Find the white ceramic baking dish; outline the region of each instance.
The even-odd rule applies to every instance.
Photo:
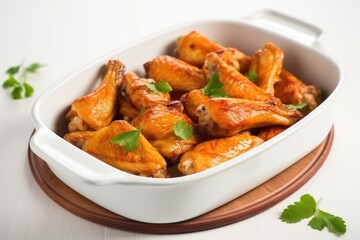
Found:
[[[58,178],[85,197],[113,212],[134,220],[151,223],[168,223],[186,220],[207,212],[241,195],[264,182],[288,167],[312,150],[327,136],[333,124],[332,115],[334,108],[334,101],[342,81],[342,75],[339,66],[322,52],[319,46],[321,30],[311,25],[272,11],[261,11],[249,17],[234,21],[205,21],[192,23],[173,28],[116,51],[83,68],[69,77],[58,82],[43,93],[33,106],[32,113],[36,131],[30,142],[31,150],[45,161]],[[275,42],[285,53],[284,63],[286,68],[308,83],[320,86],[326,97],[319,107],[289,129],[254,149],[232,160],[205,171],[192,175],[166,179],[156,179],[132,175],[114,168],[91,156],[62,139],[65,132],[65,113],[74,99],[89,92],[91,88],[95,88],[102,76],[104,67],[108,59],[116,58],[124,62],[128,70],[143,72],[142,64],[157,56],[172,51],[177,37],[188,33],[192,30],[196,30],[213,40],[227,46],[233,46],[250,55],[267,42]]]

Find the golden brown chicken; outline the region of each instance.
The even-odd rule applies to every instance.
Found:
[[[171,86],[174,91],[189,91],[200,88],[204,87],[206,85],[207,81],[201,69],[198,68],[174,57],[164,55],[155,58],[152,60],[144,64],[145,69],[148,77],[153,79],[158,82],[158,81],[163,80],[167,82]]]
[[[284,55],[281,49],[276,46],[275,44],[271,43],[266,43],[262,48],[255,52],[251,59],[251,61],[249,69],[250,69],[256,72],[257,78],[255,82],[259,87],[269,94],[274,95],[274,84],[279,81],[279,75],[282,68]]]
[[[136,108],[129,98],[128,96],[122,96],[119,101],[119,113],[122,119],[128,122],[132,122],[130,121],[137,116],[142,111],[137,108]]]
[[[123,146],[110,142],[111,139],[120,134],[132,130],[137,130],[127,122],[122,120],[116,120],[109,125],[91,133],[87,132],[77,132],[69,133],[63,137],[71,143],[81,143],[80,145],[84,151],[112,166],[121,170],[137,175],[161,178],[166,177],[167,171],[166,169],[167,165],[166,161],[146,139],[142,134],[140,134],[139,143],[136,149],[128,152],[125,151]]]
[[[248,71],[251,59],[251,57],[250,57],[245,54],[234,48],[228,48],[216,52],[222,59],[225,63],[233,67],[238,71],[243,74],[246,74]]]
[[[223,83],[223,89],[229,97],[246,99],[262,101],[271,102],[279,106],[283,106],[280,100],[267,93],[261,89],[256,85],[235,69],[222,60],[216,53],[209,53],[206,58],[205,65],[206,68],[209,73],[217,72],[219,77],[219,81]]]
[[[99,129],[110,124],[116,114],[118,95],[119,97],[119,89],[122,77],[125,71],[125,66],[119,60],[109,60],[108,62],[106,74],[99,86],[90,94],[78,98],[72,103],[71,108],[66,115],[66,119],[69,123],[68,128],[70,132],[78,131],[95,130]]]
[[[178,58],[192,65],[200,67],[202,66],[208,53],[217,51],[225,49],[224,47],[210,40],[201,34],[195,31],[193,31],[188,34],[184,36],[179,37],[177,40],[177,46],[175,50],[175,53]]]
[[[156,93],[149,88],[146,84],[155,83],[153,79],[142,78],[133,72],[129,72],[124,75],[123,79],[123,83],[121,87],[121,96],[120,101],[119,112],[123,119],[129,121],[139,114],[140,111],[153,106],[160,105],[166,105],[170,103],[170,97],[169,93]]]
[[[321,102],[321,92],[319,88],[315,86],[306,84],[300,80],[288,71],[283,69],[280,75],[280,81],[275,84],[275,96],[279,98],[283,103],[288,104],[298,104],[305,103],[306,107],[300,110],[304,115],[315,109]]]
[[[255,147],[264,142],[261,138],[255,136],[239,134],[234,136],[226,138],[216,139],[210,140],[199,144],[191,150],[187,152],[181,157],[178,165],[178,169],[183,175],[187,175],[199,172],[210,168],[220,164],[234,158]]]
[[[279,134],[288,128],[287,126],[275,125],[276,126],[272,126],[261,128],[257,135],[259,137],[265,141],[267,141],[272,138]]]
[[[166,158],[169,164],[173,164],[177,161],[179,156],[193,147],[199,140],[197,133],[193,131],[189,139],[184,139],[176,135],[174,127],[181,121],[195,130],[194,125],[190,118],[182,112],[183,108],[180,102],[177,101],[172,103],[168,106],[159,105],[148,109],[132,120],[132,125],[137,128],[141,128],[141,132],[146,138],[162,156]],[[185,130],[184,128],[179,130]]]
[[[298,110],[286,110],[282,109],[277,106],[267,102],[243,99],[231,98],[210,98],[202,105],[198,107],[197,112],[199,116],[199,127],[202,132],[212,137],[221,137],[232,136],[244,130],[273,125],[277,125],[290,126],[300,119],[302,115]]]
[[[205,103],[208,98],[209,100],[209,96],[204,95],[202,90],[200,89],[196,89],[198,90],[193,90],[181,96],[180,100],[182,103],[183,104],[185,113],[195,122],[197,123],[198,121],[198,116],[196,111],[198,107],[199,106]]]

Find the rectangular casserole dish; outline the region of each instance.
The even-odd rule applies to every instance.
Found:
[[[329,132],[333,124],[332,119],[334,108],[334,101],[342,81],[342,74],[338,65],[320,50],[319,43],[321,30],[308,24],[271,11],[262,11],[250,17],[234,21],[204,21],[188,24],[173,28],[116,51],[92,63],[65,79],[61,79],[42,94],[35,103],[32,110],[32,115],[36,130],[30,141],[30,146],[33,152],[45,161],[57,177],[73,189],[99,205],[113,212],[134,220],[150,223],[169,223],[182,221],[198,216],[224,204],[254,188],[287,168],[320,144]],[[211,39],[225,46],[233,46],[250,55],[267,42],[273,42],[285,52],[284,67],[306,82],[320,87],[326,98],[315,110],[281,134],[250,151],[229,161],[205,171],[188,176],[164,179],[148,178],[132,175],[114,168],[91,156],[62,139],[65,132],[65,114],[74,99],[87,93],[96,86],[102,77],[102,71],[108,59],[118,59],[125,63],[128,71],[144,72],[141,64],[161,54],[172,54],[177,36],[188,34],[191,30],[196,30]]]

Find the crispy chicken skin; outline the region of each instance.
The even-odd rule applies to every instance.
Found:
[[[65,134],[64,139],[74,145],[81,149],[82,149],[83,146],[85,142],[86,141],[92,137],[93,137],[96,132],[97,131],[75,131],[77,132],[72,132]]]
[[[275,96],[279,98],[283,103],[288,104],[296,104],[305,103],[308,105],[303,109],[300,110],[305,114],[306,114],[315,109],[321,102],[321,92],[319,88],[315,86],[311,85],[307,85],[296,77],[291,73],[283,68],[280,75],[280,81],[275,84]]]
[[[164,80],[171,86],[174,91],[189,91],[203,87],[207,84],[207,80],[203,74],[202,70],[181,60],[167,55],[163,55],[155,58],[150,61],[145,63],[144,66],[148,78],[152,78],[156,81]]]
[[[177,46],[175,50],[175,53],[178,58],[192,65],[200,67],[202,66],[208,53],[217,51],[225,49],[224,47],[210,40],[201,34],[195,31],[193,31],[188,34],[184,36],[179,37],[177,40]]]
[[[225,63],[233,67],[238,71],[243,74],[247,74],[251,60],[251,57],[250,57],[245,54],[234,48],[229,47],[223,50],[217,51],[217,53],[222,59]]]
[[[140,110],[134,106],[134,105],[131,101],[128,96],[121,96],[120,100],[119,101],[119,114],[121,118],[122,119],[128,122],[132,122],[130,121],[137,116],[140,112]]]
[[[125,73],[123,86],[126,88],[126,92],[129,97],[131,101],[138,109],[142,109],[147,108],[158,105],[166,105],[170,103],[170,95],[167,93],[155,93],[145,85],[148,83],[154,82],[154,79],[142,78],[138,76],[134,72],[130,72],[126,74]]]
[[[279,75],[281,71],[283,63],[284,54],[283,54],[282,50],[272,43],[266,43],[262,48],[255,52],[251,59],[251,63],[249,69],[254,70],[257,74],[257,79],[255,83],[262,89],[269,94],[274,95],[274,84],[279,81]]]
[[[278,125],[273,126],[265,127],[261,129],[260,130],[257,135],[259,137],[265,141],[267,141],[274,137],[288,128],[289,127]]]
[[[198,107],[199,106],[205,103],[208,98],[209,100],[209,96],[204,95],[201,89],[196,89],[184,94],[184,95],[181,96],[180,100],[182,103],[183,104],[185,113],[196,123],[198,122],[198,116],[196,111]]]
[[[135,128],[125,121],[121,120],[116,120],[109,125],[91,133],[87,132],[76,132],[70,133],[65,136],[65,140],[74,143],[75,138],[77,143],[82,142],[82,150],[112,166],[121,170],[137,175],[162,178],[166,176],[166,169],[167,165],[165,160],[147,140],[141,133],[140,135],[139,144],[136,149],[127,153],[125,152],[123,147],[115,143],[111,143],[110,140],[117,135],[131,130],[135,130]]]
[[[284,110],[273,104],[266,102],[252,100],[232,98],[213,98],[207,100],[204,104],[199,106],[197,110],[199,117],[199,127],[202,132],[212,137],[223,137],[232,136],[244,130],[259,127],[274,125],[278,125],[289,126],[293,124],[303,116],[298,110]]]
[[[181,102],[177,101],[172,103],[168,106],[159,105],[148,109],[132,120],[132,125],[137,128],[141,128],[142,133],[146,138],[162,156],[166,158],[169,164],[173,164],[177,161],[179,156],[185,152],[191,149],[194,145],[198,143],[199,139],[196,133],[194,131],[192,138],[188,140],[181,139],[175,135],[173,127],[177,122],[183,120],[188,124],[193,126],[193,129],[195,129],[194,125],[190,118],[182,112],[183,108]]]
[[[71,132],[77,131],[96,130],[101,128],[110,124],[116,114],[119,91],[119,86],[120,86],[122,77],[125,71],[125,66],[119,60],[109,60],[107,66],[107,71],[105,76],[99,86],[90,94],[78,98],[72,103],[71,108],[66,115],[66,119],[68,122],[68,130]]]
[[[219,79],[223,84],[223,88],[229,97],[246,99],[270,102],[274,103],[280,106],[282,105],[279,99],[272,96],[261,89],[256,85],[235,69],[229,65],[223,60],[215,53],[209,53],[206,58],[205,62],[205,66],[208,72],[211,73],[216,71],[219,75]]]
[[[203,142],[199,144],[191,150],[187,152],[181,157],[178,165],[178,169],[183,175],[187,175],[199,172],[210,168],[220,164],[240,155],[249,150],[263,143],[262,139],[258,137],[250,135],[237,134],[237,135],[231,137],[225,138],[215,139]]]

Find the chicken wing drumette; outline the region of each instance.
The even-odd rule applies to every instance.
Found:
[[[66,119],[69,123],[68,128],[70,132],[78,131],[95,130],[99,129],[110,124],[116,113],[120,85],[122,77],[125,71],[125,67],[119,60],[109,60],[107,67],[107,71],[105,76],[99,86],[90,94],[78,98],[72,103],[71,108],[66,115]]]

